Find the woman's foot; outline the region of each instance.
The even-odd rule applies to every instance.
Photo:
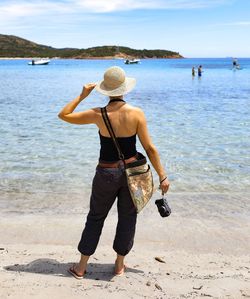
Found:
[[[118,258],[115,262],[115,275],[118,276],[122,276],[124,274],[126,267],[124,264],[124,259],[120,259]]]
[[[85,273],[86,273],[87,263],[89,259],[89,256],[88,256],[81,254],[81,256],[80,260],[78,264],[74,264],[69,270],[68,268],[68,272],[72,275],[77,279],[81,279],[83,278]]]
[[[74,265],[68,269],[68,272],[72,275],[77,279],[83,279],[84,277],[84,273],[85,275],[86,271],[85,269],[80,268],[79,264],[76,264]]]

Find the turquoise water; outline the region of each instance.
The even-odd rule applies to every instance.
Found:
[[[0,132],[1,136],[0,183],[1,207],[5,207],[9,200],[18,201],[18,205],[21,209],[27,205],[33,205],[40,200],[46,201],[48,205],[62,202],[71,198],[84,198],[89,195],[92,177],[98,160],[99,150],[98,130],[94,125],[78,126],[65,123],[57,118],[57,114],[64,105],[79,94],[84,83],[100,80],[105,69],[113,65],[118,65],[124,68],[128,76],[136,77],[137,81],[136,89],[126,97],[128,102],[141,107],[145,112],[150,133],[168,173],[171,181],[171,193],[234,194],[245,197],[250,190],[249,161],[250,136],[249,130],[250,70],[250,59],[239,59],[242,70],[232,72],[230,59],[196,59],[154,60],[142,60],[141,65],[124,65],[123,60],[52,60],[49,66],[27,66],[27,60],[0,60]],[[106,105],[107,99],[94,91],[85,101],[81,103],[77,110]],[[203,74],[201,79],[191,77],[191,67],[203,64]],[[155,175],[156,183],[159,178]]]

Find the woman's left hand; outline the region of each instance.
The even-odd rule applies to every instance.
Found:
[[[96,85],[96,83],[87,83],[89,84],[85,84],[82,91],[80,96],[82,97],[80,98],[84,98],[83,99],[87,97],[95,87]]]
[[[167,192],[169,188],[170,184],[167,178],[160,184],[160,189],[162,190],[162,194],[168,193]]]

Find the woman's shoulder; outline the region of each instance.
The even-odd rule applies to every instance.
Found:
[[[127,111],[129,112],[129,116],[134,118],[135,119],[139,122],[142,122],[146,120],[146,119],[143,109],[139,107],[130,105],[131,104],[128,104],[126,105],[128,110]]]
[[[127,103],[125,107],[127,111],[131,111],[132,113],[139,114],[137,115],[143,114],[143,110],[139,107],[138,106],[134,106],[130,104]]]

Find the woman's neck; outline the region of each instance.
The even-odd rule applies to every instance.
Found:
[[[110,96],[109,98],[110,100],[115,99],[123,99],[123,96]]]
[[[110,97],[109,104],[115,102],[124,102],[126,101],[122,98],[124,97]]]

